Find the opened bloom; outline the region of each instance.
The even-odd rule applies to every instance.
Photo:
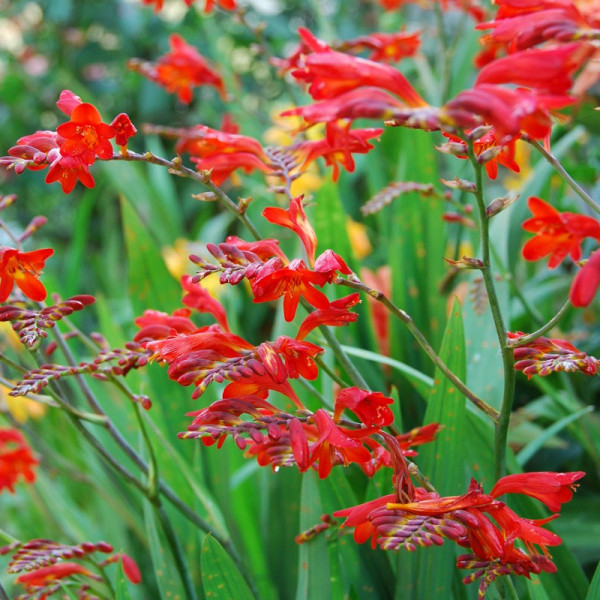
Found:
[[[15,490],[13,486],[22,478],[29,483],[35,481],[36,476],[33,469],[39,463],[34,457],[31,449],[23,436],[18,430],[9,428],[0,428],[0,491],[7,489],[13,494]]]
[[[534,261],[550,255],[548,267],[552,269],[558,266],[568,254],[573,260],[578,261],[581,257],[581,243],[587,237],[592,237],[600,242],[600,223],[594,218],[569,212],[560,212],[544,201],[536,197],[531,197],[527,203],[534,216],[525,221],[522,226],[527,231],[537,234],[523,246],[523,255],[526,260]]]
[[[54,251],[50,248],[37,250],[29,252],[22,252],[13,248],[0,248],[0,302],[5,302],[10,294],[15,283],[27,297],[35,301],[40,302],[44,300],[47,294],[43,285],[38,279],[48,257],[52,255]]]

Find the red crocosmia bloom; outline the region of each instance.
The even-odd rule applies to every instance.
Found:
[[[188,152],[190,155],[202,158],[210,156],[240,152],[245,153],[253,154],[261,158],[266,158],[262,145],[254,138],[236,133],[216,130],[204,125],[200,124],[184,131],[183,129],[176,145],[176,151],[179,153]]]
[[[475,155],[479,156],[485,151],[491,148],[500,147],[501,149],[498,155],[485,163],[486,171],[491,180],[497,178],[499,164],[517,173],[520,173],[520,168],[514,159],[515,155],[515,144],[518,138],[513,139],[501,146],[499,142],[496,138],[495,131],[492,130],[472,143]],[[454,143],[463,145],[465,152],[464,154],[455,154],[459,159],[467,159],[467,147],[464,141],[460,138],[454,135],[443,132],[443,135]]]
[[[485,66],[480,72],[475,83],[475,87],[481,84],[491,84],[510,83],[529,87],[543,93],[556,94],[563,94],[568,92],[572,85],[571,76],[590,56],[590,48],[583,46],[579,43],[573,43],[555,47],[524,50],[496,60]]]
[[[303,195],[290,199],[289,206],[287,210],[277,207],[268,207],[263,210],[262,215],[270,222],[290,229],[298,235],[305,248],[310,264],[314,265],[317,242],[317,236],[306,216],[303,205]]]
[[[49,171],[45,179],[45,183],[59,182],[65,195],[72,192],[78,180],[87,188],[94,188],[95,182],[89,170],[89,167],[78,157],[64,156],[60,157],[50,165]]]
[[[595,250],[590,256],[583,267],[578,272],[573,281],[570,292],[570,300],[574,307],[584,307],[589,305],[593,299],[600,285],[600,250]]]
[[[530,378],[534,375],[546,376],[554,372],[564,371],[569,372],[579,372],[591,376],[596,374],[600,365],[599,360],[582,352],[566,340],[541,336],[523,345],[514,348],[515,370],[521,371]],[[517,340],[525,334],[519,332],[508,332],[508,340]]]
[[[325,275],[327,279],[325,280],[330,283],[334,280],[338,272],[348,275],[352,274],[351,270],[342,258],[332,250],[328,249],[323,252],[315,261],[314,270]]]
[[[26,252],[22,252],[13,248],[0,248],[0,302],[5,302],[12,290],[15,283],[27,297],[35,301],[40,302],[44,300],[47,294],[43,285],[38,279],[47,259],[55,252],[49,248]]]
[[[360,293],[354,293],[350,295],[331,302],[327,308],[313,311],[303,321],[296,337],[297,340],[302,340],[314,329],[322,325],[331,326],[343,326],[358,319],[358,315],[349,311],[349,308],[360,302]]]
[[[17,174],[21,174],[26,168],[30,170],[40,170],[45,168],[50,164],[60,158],[59,144],[58,143],[59,137],[56,132],[50,131],[38,131],[33,134],[22,137],[17,141],[17,145],[8,149],[8,156],[0,157],[0,164],[8,168],[12,168]]]
[[[59,109],[65,114],[70,117],[71,117],[73,111],[78,105],[82,104],[81,98],[69,90],[63,90],[60,94],[59,99],[56,104]]]
[[[361,86],[370,86],[385,89],[397,95],[411,107],[426,106],[427,104],[414,89],[403,75],[392,67],[332,50],[305,28],[299,28],[299,33],[302,39],[313,52],[299,59],[299,67],[291,72],[295,78],[309,84],[309,93],[316,100],[330,99]]]
[[[269,394],[269,390],[277,392],[289,398],[296,407],[301,410],[305,410],[305,407],[287,380],[280,383],[275,382],[270,374],[265,373],[264,375],[256,375],[250,378],[242,378],[229,384],[223,391],[223,398],[229,398],[248,395],[255,395],[260,398],[266,398]]]
[[[338,422],[344,410],[348,409],[354,413],[365,426],[388,426],[394,421],[394,417],[393,413],[389,407],[393,403],[393,399],[386,397],[380,392],[371,392],[355,387],[342,389],[338,394],[335,402],[334,421]]]
[[[283,111],[280,116],[302,116],[308,127],[317,123],[326,123],[344,119],[352,121],[359,118],[365,118],[382,120],[391,119],[398,108],[406,107],[404,103],[385,91],[372,87],[361,87],[343,93],[331,99],[324,100],[305,106]]]
[[[567,95],[548,95],[521,88],[511,89],[496,85],[482,83],[471,89],[463,91],[441,108],[439,117],[441,122],[451,126],[467,129],[485,122],[495,127],[496,140],[503,145],[523,132],[535,139],[545,139],[550,133],[552,126],[551,111],[568,106],[576,101]]]
[[[205,0],[204,12],[208,14],[213,10],[215,5],[219,6],[222,10],[235,10],[237,7],[235,0]]]
[[[318,461],[318,472],[321,479],[326,478],[334,465],[341,464],[345,466],[353,462],[358,463],[368,462],[371,458],[370,453],[359,440],[372,434],[376,429],[371,428],[356,430],[348,430],[337,425],[328,413],[322,409],[318,409],[312,416],[319,436],[313,444],[309,443],[310,459],[307,468],[311,466]]]
[[[296,259],[286,266],[282,266],[279,259],[271,259],[252,282],[252,290],[255,303],[272,301],[284,296],[283,306],[285,321],[293,321],[300,298],[304,297],[307,302],[319,309],[323,309],[329,307],[329,301],[323,293],[315,289],[315,285],[322,287],[327,282],[327,275],[309,270],[301,259]]]
[[[184,296],[182,301],[185,306],[196,309],[199,313],[208,313],[213,315],[217,321],[225,331],[229,331],[226,312],[222,304],[211,296],[208,291],[199,283],[194,283],[193,278],[189,275],[183,275],[181,279],[181,284],[184,291],[187,292]]]
[[[414,56],[421,45],[420,36],[420,32],[408,33],[402,31],[395,33],[385,33],[377,32],[350,40],[341,43],[338,49],[345,52],[351,51],[358,52],[365,50],[370,50],[372,51],[368,58],[373,61],[378,62],[393,62],[400,61],[402,58]]]
[[[116,135],[115,140],[116,144],[122,147],[126,147],[129,139],[137,134],[137,130],[126,113],[121,113],[115,117],[111,123],[111,126],[114,130]]]
[[[192,156],[190,160],[195,163],[198,171],[211,171],[210,179],[212,183],[218,186],[222,184],[236,169],[241,169],[248,174],[255,170],[261,171],[264,173],[270,173],[272,169],[254,154],[239,152],[235,153],[228,153],[201,158]]]
[[[110,139],[115,137],[115,131],[110,125],[103,123],[99,112],[92,104],[82,103],[75,106],[71,114],[71,121],[60,125],[57,129],[58,135],[66,139],[60,146],[61,156],[77,158],[86,165],[92,165],[96,158],[107,159],[113,157],[113,148]]]
[[[272,238],[268,238],[252,242],[247,242],[236,236],[228,236],[226,239],[226,243],[231,244],[242,251],[254,253],[261,261],[267,261],[276,256],[286,263],[289,262],[286,256],[279,247],[279,240]]]
[[[134,322],[136,326],[140,327],[140,332],[135,336],[134,341],[138,342],[162,339],[179,334],[189,334],[199,332],[198,328],[189,317],[191,312],[187,309],[180,309],[176,311],[171,315],[164,312],[148,309],[144,313],[141,317],[137,317]]]
[[[533,218],[527,220],[522,224],[522,228],[537,235],[525,243],[522,253],[526,260],[534,261],[550,255],[548,267],[552,269],[558,266],[569,253],[573,261],[578,261],[581,257],[581,242],[587,237],[592,237],[600,242],[600,224],[596,219],[586,216],[568,212],[560,212],[544,201],[536,197],[531,197],[528,201],[529,208],[533,214]]]
[[[288,377],[295,379],[301,377],[308,380],[315,380],[320,372],[313,358],[324,352],[323,348],[305,341],[294,339],[287,336],[280,336],[273,345],[275,349],[283,358]]]
[[[325,140],[303,142],[297,146],[298,153],[304,157],[304,167],[319,157],[325,158],[326,164],[333,167],[332,180],[337,181],[339,177],[339,162],[348,172],[352,172],[356,169],[352,153],[367,154],[373,147],[367,140],[378,137],[383,133],[383,129],[377,128],[360,129],[350,130],[350,123],[343,124],[344,121],[327,123]]]
[[[39,463],[34,457],[31,449],[22,434],[17,429],[4,428],[0,428],[0,491],[7,489],[14,494],[14,487],[20,478],[24,478],[26,482],[31,483],[35,480],[36,476],[33,468]]]
[[[416,452],[410,450],[410,448],[432,442],[437,434],[443,427],[443,426],[437,423],[432,423],[421,427],[417,427],[404,434],[394,436],[398,443],[402,451],[405,456],[416,455]]]
[[[50,583],[74,575],[80,575],[91,576],[95,579],[101,580],[101,578],[93,574],[80,564],[72,562],[63,562],[39,568],[21,575],[15,580],[26,587],[28,591],[34,591],[38,587],[44,587]]]
[[[560,511],[561,505],[572,500],[573,491],[578,485],[574,483],[585,476],[585,472],[570,472],[566,473],[546,472],[533,472],[505,476],[496,483],[490,493],[494,498],[507,493],[516,493],[528,495],[542,502],[553,512]]]
[[[137,563],[134,559],[122,551],[119,555],[124,573],[128,580],[134,584],[138,584],[142,582],[142,577],[141,572]]]
[[[190,45],[180,36],[173,33],[169,38],[170,52],[158,59],[157,64],[146,73],[170,93],[176,93],[182,103],[189,104],[194,96],[191,88],[202,85],[211,85],[217,88],[223,100],[227,96],[222,78],[209,64],[207,60],[198,52],[196,48]]]

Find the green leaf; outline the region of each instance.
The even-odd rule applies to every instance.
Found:
[[[240,572],[221,545],[211,535],[207,535],[202,543],[201,560],[202,583],[205,597],[214,600],[229,600],[233,598],[237,600],[253,600],[252,594]]]
[[[465,398],[440,371],[436,369],[434,386],[431,390],[424,423],[436,422],[444,426],[434,442],[425,445],[420,453],[419,463],[423,471],[442,495],[464,494],[467,485],[465,441],[471,436],[467,426],[467,411]],[[451,597],[456,551],[453,544],[447,543],[439,548],[422,548],[417,556],[417,568],[413,581],[418,598],[425,600],[433,598]],[[466,357],[463,322],[460,304],[455,299],[446,329],[439,354],[447,366],[464,382],[466,372]]]
[[[299,554],[299,571],[296,595],[296,600],[311,600],[315,598],[322,600],[331,599],[329,554],[325,537],[319,535],[310,541],[300,545]],[[321,503],[319,484],[316,473],[311,470],[303,474],[301,493],[300,531],[304,531],[319,523],[323,511]]]
[[[586,597],[586,600],[597,600],[600,596],[600,562],[597,567],[593,578]]]
[[[115,588],[116,600],[131,600],[131,598],[128,587],[127,580],[124,573],[123,568],[122,562],[120,560],[116,575]]]

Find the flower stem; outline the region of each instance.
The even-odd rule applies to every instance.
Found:
[[[382,303],[392,314],[402,321],[426,354],[434,364],[456,387],[470,401],[495,422],[499,419],[499,413],[495,409],[486,403],[467,387],[465,383],[460,380],[442,360],[419,329],[415,324],[411,316],[397,306],[386,296],[381,291],[373,289],[360,281],[337,278],[334,283],[364,292],[376,300]]]
[[[483,167],[478,161],[473,148],[473,142],[468,140],[468,155],[475,171],[476,179],[476,187],[475,194],[478,209],[480,230],[480,238],[483,266],[481,270],[489,301],[492,316],[502,356],[504,375],[504,389],[499,419],[495,423],[494,455],[495,459],[495,478],[499,479],[506,474],[506,450],[509,424],[514,399],[515,381],[514,358],[513,350],[508,343],[507,331],[505,327],[492,271],[489,229],[490,218],[487,214],[483,193]]]
[[[584,202],[598,214],[600,214],[600,206],[592,198],[568,173],[557,158],[541,144],[535,140],[525,137],[523,138],[536,149],[554,168],[574,192],[582,198]]]
[[[551,329],[562,319],[572,306],[570,300],[567,300],[555,315],[550,320],[537,330],[529,334],[509,341],[508,345],[513,348],[525,345],[543,335]]]

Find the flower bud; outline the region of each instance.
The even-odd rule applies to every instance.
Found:
[[[441,183],[449,188],[472,193],[475,193],[476,189],[475,183],[469,181],[464,179],[460,179],[455,176],[454,180],[450,180],[440,179]]]
[[[480,164],[484,164],[490,161],[496,157],[501,152],[502,148],[499,146],[493,146],[488,148],[481,153],[477,156],[477,160]]]
[[[513,193],[509,193],[504,196],[495,199],[490,202],[486,209],[486,214],[488,217],[492,217],[496,215],[505,209],[512,204],[519,198],[519,194]]]

